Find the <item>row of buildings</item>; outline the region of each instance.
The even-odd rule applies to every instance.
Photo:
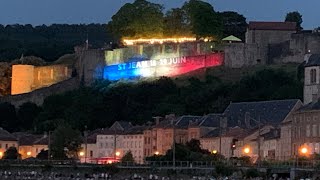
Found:
[[[98,129],[89,133],[85,136],[82,146],[82,150],[79,154],[82,162],[95,163],[105,163],[112,162],[119,159],[129,151],[131,151],[136,162],[140,163],[144,163],[145,158],[154,155],[164,155],[172,146],[174,141],[177,143],[185,143],[195,138],[200,141],[202,148],[214,153],[220,153],[227,158],[233,157],[250,156],[254,159],[258,157],[258,151],[260,148],[260,156],[267,159],[289,159],[295,153],[293,142],[298,142],[297,147],[306,142],[299,142],[299,137],[305,137],[309,134],[300,127],[300,136],[296,136],[293,132],[298,124],[292,125],[296,118],[301,116],[305,110],[306,106],[303,106],[301,101],[293,99],[291,100],[283,100],[256,102],[249,102],[231,103],[222,114],[210,114],[202,116],[194,116],[188,115],[177,117],[173,115],[168,115],[164,117],[155,117],[153,122],[143,126],[133,126],[130,122],[120,121],[115,122],[111,127],[103,129]],[[45,135],[27,135],[24,133],[15,133],[11,134],[1,128],[0,135],[0,156],[7,149],[12,146],[17,147],[23,159],[37,156],[42,150],[48,150],[49,136]],[[319,132],[313,134],[314,122],[310,126],[310,138],[314,138],[314,135],[320,136],[320,124],[316,127]],[[246,148],[250,150],[247,152],[243,151]],[[304,121],[301,118],[301,127]]]

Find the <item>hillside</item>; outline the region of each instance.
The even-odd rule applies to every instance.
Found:
[[[234,83],[240,81],[242,77],[250,75],[252,75],[257,72],[265,69],[278,70],[282,70],[290,74],[293,74],[298,75],[299,64],[291,63],[287,63],[289,64],[278,64],[265,66],[265,65],[247,67],[239,68],[230,68],[222,66],[204,69],[197,70],[197,71],[182,75],[175,78],[174,79],[175,83],[182,86],[188,84],[188,80],[192,77],[196,77],[202,81],[205,81],[206,77],[210,76],[218,78],[223,81],[228,82],[232,82]]]
[[[41,108],[31,104],[22,105],[17,111],[10,104],[0,104],[0,112],[2,117],[0,121],[0,126],[11,131],[31,130],[41,133],[44,131],[52,130],[62,123],[68,124],[77,129],[82,130],[86,127],[91,130],[98,128],[110,126],[113,122],[121,120],[130,121],[136,124],[142,124],[152,120],[153,116],[162,116],[173,113],[177,115],[202,115],[212,113],[219,113],[223,112],[230,102],[251,101],[257,101],[281,99],[301,99],[303,92],[303,82],[300,78],[303,73],[298,69],[298,65],[292,64],[288,65],[260,66],[241,69],[227,69],[223,67],[208,69],[206,73],[199,79],[194,76],[186,75],[172,79],[164,77],[154,80],[131,82],[122,81],[115,83],[111,83],[107,81],[98,82],[91,87],[83,87],[77,90],[71,91],[63,94],[55,95],[46,98],[44,103]],[[19,124],[26,124],[21,126],[16,126]],[[6,120],[10,120],[9,124]]]

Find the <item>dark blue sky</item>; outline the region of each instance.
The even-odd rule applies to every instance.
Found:
[[[34,24],[32,25],[59,23],[104,23],[110,20],[111,16],[126,2],[133,2],[133,0],[0,0],[0,24],[13,24],[17,23],[24,24]],[[304,21],[303,26],[305,29],[309,29],[320,26],[320,20],[317,14],[319,14],[318,9],[320,2],[319,0],[206,0],[214,5],[215,10],[220,11],[224,11],[229,10],[236,11],[246,16],[247,20],[283,21],[286,12],[298,10],[303,16]],[[184,0],[152,0],[150,1],[165,5],[166,8],[179,7],[186,1]]]

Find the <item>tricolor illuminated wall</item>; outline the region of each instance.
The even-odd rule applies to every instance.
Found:
[[[171,77],[175,76],[180,75],[194,71],[198,69],[210,67],[219,66],[223,64],[223,59],[224,57],[222,53],[211,53],[213,54],[199,55],[195,56],[177,57],[157,59],[145,60],[147,59],[133,59],[125,63],[123,63],[107,66],[104,69],[104,79],[112,80],[129,79],[133,79],[147,77],[155,77],[166,76]]]

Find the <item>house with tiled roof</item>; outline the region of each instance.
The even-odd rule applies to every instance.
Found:
[[[2,157],[4,152],[10,147],[14,147],[18,148],[18,139],[12,134],[2,128],[0,128],[0,157]]]
[[[200,143],[202,148],[207,150],[210,152],[215,153],[219,153],[228,158],[235,156],[234,149],[235,151],[235,145],[238,140],[242,139],[246,136],[248,135],[248,131],[239,127],[234,127],[232,128],[228,128],[227,131],[223,132],[221,128],[216,128],[200,138]]]
[[[299,108],[293,115],[290,122],[286,123],[291,126],[291,146],[290,146],[292,151],[291,153],[291,157],[295,156],[299,154],[299,149],[304,146],[309,148],[308,149],[308,154],[320,153],[320,104],[319,99],[318,101],[312,102]]]
[[[276,100],[266,101],[244,102],[231,102],[224,112],[223,114],[225,115],[227,119],[228,127],[233,127],[238,126],[246,129],[257,128],[259,120],[261,124],[278,125],[286,119],[295,109],[297,107],[301,105],[301,101],[298,99],[289,99],[287,100]]]
[[[19,146],[18,150],[21,155],[21,158],[24,159],[32,157],[36,157],[39,152],[43,149],[43,150],[47,150],[48,148],[48,143],[47,143],[43,145],[35,145],[35,142],[47,136],[45,135],[37,135],[21,132],[17,132],[12,134],[17,138]]]
[[[280,137],[275,155],[277,159],[283,158],[291,155],[291,123],[285,123],[291,121],[292,114],[299,108],[302,106],[302,102],[297,99],[289,99],[287,100],[276,100],[268,101],[248,102],[232,103],[228,106],[224,112],[224,114],[227,118],[229,128],[230,127],[237,126],[241,127],[245,129],[255,129],[259,127],[259,121],[261,127],[268,125],[281,128]]]
[[[119,161],[127,152],[131,151],[136,163],[144,163],[144,130],[148,127],[142,126],[133,126],[130,122],[122,121],[116,121],[110,128],[106,128],[97,130],[92,134],[88,136],[87,143],[82,145],[83,149],[87,149],[87,157],[86,162],[90,162],[107,163],[117,161]]]

